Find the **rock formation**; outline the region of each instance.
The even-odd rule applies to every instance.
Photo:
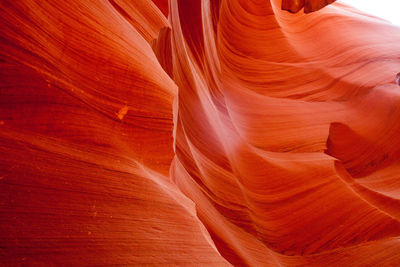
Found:
[[[7,266],[87,266],[91,265],[160,266],[395,266],[400,264],[400,96],[395,74],[400,71],[400,29],[383,20],[363,13],[334,0],[151,0],[47,1],[25,0],[21,1],[2,1],[0,12],[0,214],[0,262]]]

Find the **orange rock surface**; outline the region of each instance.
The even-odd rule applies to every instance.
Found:
[[[332,0],[151,0],[47,1],[24,0],[0,2],[0,263],[6,266],[323,266],[400,266],[400,94],[395,75],[400,71],[400,29],[384,21]]]

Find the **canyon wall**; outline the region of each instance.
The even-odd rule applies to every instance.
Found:
[[[7,266],[141,265],[174,266],[397,266],[400,261],[400,92],[394,78],[400,70],[400,29],[381,19],[365,14],[341,3],[330,0],[212,0],[177,0],[25,1],[2,1],[0,12],[0,214],[0,262]]]

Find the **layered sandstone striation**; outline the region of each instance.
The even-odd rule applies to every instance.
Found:
[[[214,0],[179,0],[41,1],[2,1],[0,12],[0,214],[0,262],[8,266],[138,265],[179,266],[397,266],[400,262],[400,97],[396,76],[400,69],[400,28],[332,0]]]

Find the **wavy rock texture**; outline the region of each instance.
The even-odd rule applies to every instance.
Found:
[[[396,266],[400,263],[400,95],[395,79],[400,67],[400,30],[384,21],[367,15],[342,4],[327,0],[251,0],[172,0],[48,1],[1,1],[0,26],[0,152],[0,262],[5,265],[52,266],[91,265],[223,266]]]

